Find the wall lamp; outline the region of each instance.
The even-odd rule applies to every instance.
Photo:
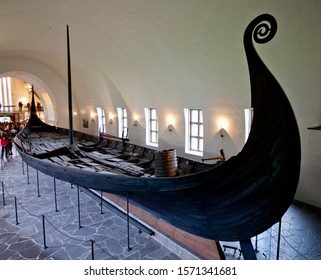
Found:
[[[220,125],[220,132],[219,130],[220,137],[222,137],[223,139],[224,135],[223,132],[226,131],[227,125],[228,124],[227,120],[223,119],[221,119],[219,123]]]
[[[139,123],[138,124],[139,115],[135,113],[133,115],[133,121],[134,119],[133,125],[137,127]]]
[[[94,122],[95,120],[95,114],[93,113],[90,114],[91,118],[91,121]]]
[[[221,128],[220,131],[220,137],[224,138],[222,137],[224,137],[223,131],[223,128]]]
[[[168,128],[169,132],[172,132],[174,129],[174,125],[173,127],[174,120],[172,116],[171,115],[168,119],[167,124],[168,122]]]
[[[109,124],[113,124],[113,115],[111,112],[109,115]]]

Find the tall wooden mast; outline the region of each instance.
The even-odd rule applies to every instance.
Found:
[[[69,33],[69,27],[67,24],[67,53],[68,71],[68,103],[69,121],[69,129],[70,145],[74,145],[73,128],[73,123],[72,104],[72,93],[71,74],[71,67],[70,52]]]
[[[32,84],[32,97],[30,109],[30,114],[36,114],[37,112],[35,103],[34,92],[34,88]]]

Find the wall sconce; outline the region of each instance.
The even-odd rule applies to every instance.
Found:
[[[134,121],[133,124],[134,126],[138,126],[138,123],[139,115],[135,113],[134,115],[133,113],[133,117]]]
[[[174,130],[174,126],[173,125],[174,121],[172,117],[169,117],[168,120],[168,128],[169,132],[172,132]]]
[[[220,137],[224,138],[222,137],[224,137],[223,131],[223,128],[221,128],[220,131]]]
[[[91,118],[91,122],[94,122],[95,120],[95,114],[93,113],[90,114]]]
[[[223,120],[220,120],[220,132],[219,130],[220,137],[222,137],[223,139],[224,136],[223,132],[226,130],[227,126],[227,121],[225,119],[221,119]]]
[[[111,112],[109,115],[109,124],[113,124],[113,115]]]

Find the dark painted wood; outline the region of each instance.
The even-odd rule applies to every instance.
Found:
[[[313,127],[309,127],[308,129],[313,130],[321,130],[321,125]]]
[[[73,117],[72,98],[72,91],[71,72],[71,65],[70,46],[69,31],[69,27],[67,24],[67,63],[68,83],[68,112],[69,122],[69,131],[70,145],[72,145],[74,144],[73,125]]]
[[[256,260],[256,254],[254,250],[253,246],[250,239],[246,239],[248,240],[244,240],[240,241],[241,250],[243,255],[244,260]]]

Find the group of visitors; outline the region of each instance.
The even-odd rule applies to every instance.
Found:
[[[22,126],[20,125],[22,124],[10,123],[0,123],[0,134],[1,154],[1,159],[5,156],[7,159],[11,154],[12,156],[13,139],[20,130]]]

